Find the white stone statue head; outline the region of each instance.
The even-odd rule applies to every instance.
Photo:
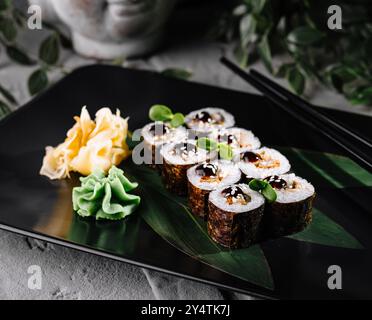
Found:
[[[174,7],[177,0],[29,0],[30,4],[35,4],[41,6],[43,15],[43,19],[53,22],[62,23],[70,30],[75,50],[79,53],[83,55],[100,59],[112,59],[120,57],[131,57],[145,54],[155,49],[161,40],[163,28],[166,21]]]

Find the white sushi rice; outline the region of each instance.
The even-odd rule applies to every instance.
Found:
[[[279,175],[279,177],[287,182],[287,188],[279,189],[275,189],[277,194],[277,198],[276,202],[281,203],[292,203],[305,200],[311,196],[314,195],[315,191],[314,186],[306,180],[297,176],[294,174],[287,174],[283,175]]]
[[[264,147],[259,149],[251,151],[253,152],[261,156],[263,159],[256,162],[246,162],[241,159],[238,163],[239,167],[241,170],[248,178],[263,179],[269,176],[275,175],[279,175],[287,173],[291,167],[289,162],[287,158],[278,151],[274,149]],[[241,152],[247,151],[251,150],[244,150]]]
[[[219,136],[230,135],[234,136],[235,138],[233,142],[229,145],[234,149],[232,150],[238,152],[241,150],[254,150],[260,148],[261,144],[260,140],[253,134],[253,132],[242,128],[235,127],[231,128],[224,128],[219,130],[215,130],[210,134],[210,138],[216,141],[221,142],[225,141],[218,141]]]
[[[178,154],[174,152],[176,145],[180,143],[187,143],[196,146],[196,140],[184,140],[186,141],[172,142],[174,143],[165,144],[161,149],[160,153],[164,160],[168,163],[175,165],[186,165],[195,164],[207,161],[212,160],[217,157],[217,152],[209,152],[206,150],[201,148],[197,148],[197,152],[196,153],[192,151],[188,152],[184,154]]]
[[[237,184],[232,186],[237,186],[241,188],[244,193],[250,197],[250,201],[245,204],[240,204],[242,203],[237,202],[230,204],[228,203],[226,198],[222,193],[223,190],[230,186],[223,186],[219,187],[213,191],[209,195],[209,201],[217,207],[227,212],[239,213],[244,212],[248,212],[258,208],[264,205],[265,201],[263,196],[258,192],[252,190],[245,184]]]
[[[159,124],[160,125],[164,123],[161,122],[154,122],[147,124],[142,130],[142,135],[146,144],[153,146],[159,146],[165,143],[170,143],[176,141],[180,141],[185,139],[187,135],[187,131],[184,127],[180,126],[181,127],[173,128],[171,127],[166,124],[164,124],[168,126],[169,130],[166,134],[158,136],[154,136],[150,130],[153,125]]]
[[[234,116],[221,108],[204,108],[192,112],[188,114],[185,118],[185,122],[187,127],[197,132],[204,133],[208,133],[215,129],[228,128],[234,126],[235,122]],[[202,111],[207,112],[212,116],[219,114],[224,118],[223,123],[219,124],[200,121],[195,120],[196,115]]]
[[[216,176],[220,179],[211,179],[211,181],[207,181],[202,179],[195,171],[199,164],[192,167],[188,169],[187,173],[188,181],[196,187],[203,190],[212,190],[219,186],[223,186],[230,185],[236,183],[240,180],[241,176],[241,172],[237,165],[229,161],[223,160],[216,160],[209,163],[216,165],[218,169],[217,170],[217,174]]]

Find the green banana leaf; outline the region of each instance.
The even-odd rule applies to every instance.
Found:
[[[354,249],[362,249],[363,247],[358,241],[343,228],[317,209],[315,207],[313,210],[313,220],[311,224],[303,231],[299,233],[293,235],[287,236],[289,238],[301,241],[313,243],[322,245],[331,246]]]
[[[208,236],[205,224],[202,220],[193,216],[186,205],[185,198],[175,196],[167,192],[164,188],[157,173],[143,166],[128,165],[125,172],[131,176],[133,180],[139,182],[139,187],[142,198],[142,203],[139,209],[139,213],[152,229],[171,244],[183,252],[217,269],[257,285],[270,289],[274,288],[273,280],[269,266],[259,244],[246,249],[234,250],[228,250],[218,245]]]
[[[128,161],[124,166],[126,175],[130,176],[132,180],[139,183],[139,189],[142,199],[142,204],[139,209],[139,213],[149,226],[164,239],[177,248],[192,257],[217,269],[244,280],[265,288],[273,289],[274,285],[271,271],[260,245],[255,245],[246,249],[228,250],[218,245],[211,240],[207,233],[205,222],[193,216],[188,207],[186,198],[179,197],[169,193],[163,186],[160,176],[153,170],[143,166],[137,166]],[[288,148],[279,148],[283,153],[287,155],[291,162],[293,170],[310,181],[317,187],[318,183],[324,186],[339,188],[357,186],[372,186],[372,175],[349,159],[341,156],[324,153]],[[294,240],[303,241],[322,245],[346,248],[361,249],[361,244],[341,226],[315,208],[313,222],[307,229],[300,233],[287,237]]]
[[[289,148],[277,147],[278,150],[288,157],[294,171],[299,175],[311,182],[315,187],[323,186],[327,186],[339,188],[352,187],[372,187],[372,174],[347,157],[328,153],[324,153],[293,148]]]

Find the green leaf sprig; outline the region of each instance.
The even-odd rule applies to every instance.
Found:
[[[181,113],[173,113],[171,109],[168,107],[164,105],[157,104],[152,106],[149,111],[149,118],[153,121],[169,122],[172,127],[176,128],[183,125],[185,121],[184,115]]]
[[[50,84],[48,72],[52,70],[57,70],[63,74],[67,72],[59,62],[60,58],[60,52],[61,48],[70,49],[72,48],[71,42],[58,28],[53,25],[43,21],[43,27],[52,31],[42,41],[39,46],[38,55],[34,55],[30,53],[19,43],[17,37],[27,26],[28,16],[14,5],[12,0],[0,0],[0,50],[6,53],[9,59],[20,65],[29,66],[36,66],[35,70],[32,71],[27,80],[29,94],[34,95],[42,91]],[[0,93],[4,96],[6,100],[12,104],[16,104],[16,101],[2,89]]]
[[[163,75],[168,77],[173,78],[184,80],[187,80],[192,77],[192,73],[190,70],[177,68],[168,68],[160,72]]]
[[[229,145],[225,142],[219,143],[216,141],[212,139],[206,137],[202,137],[197,140],[197,146],[208,151],[218,151],[220,158],[226,160],[231,160],[233,157],[233,151],[230,145]]]
[[[342,1],[342,30],[334,30],[327,27],[324,15],[327,11],[330,1],[308,1],[288,0],[284,1],[254,0],[238,0],[232,4],[228,3],[220,15],[220,19],[212,24],[214,29],[216,25],[219,29],[215,34],[215,39],[223,39],[231,42],[237,34],[239,38],[238,45],[235,50],[235,56],[242,67],[246,67],[259,58],[266,68],[272,75],[285,79],[293,91],[300,95],[304,95],[309,83],[317,83],[326,88],[330,88],[341,94],[353,105],[359,105],[372,106],[372,4],[371,0]],[[288,57],[288,61],[277,68],[273,62],[274,56],[279,53]]]
[[[269,203],[275,202],[277,198],[277,196],[276,192],[272,186],[267,181],[259,179],[254,179],[249,182],[249,187],[253,190],[261,193]]]

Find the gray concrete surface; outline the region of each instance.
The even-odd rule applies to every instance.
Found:
[[[0,230],[0,299],[220,299],[225,298],[217,288],[146,270],[110,260],[24,237]],[[148,58],[128,61],[123,64],[127,67],[160,71],[166,68],[174,67],[190,69],[193,73],[192,81],[200,82],[254,93],[254,89],[239,79],[219,64],[218,59],[222,53],[230,54],[232,47],[217,43],[198,40],[194,41],[177,39],[164,50]],[[27,89],[27,78],[34,68],[17,65],[7,59],[4,54],[0,54],[0,82],[14,94],[20,105],[12,107],[15,109],[27,102],[30,98]],[[308,95],[314,103],[328,107],[365,114],[372,115],[372,108],[360,106],[352,107],[339,95],[313,86],[308,89]],[[40,40],[46,35],[45,30],[21,34],[21,42],[28,52],[36,56]],[[27,286],[28,275],[27,268],[31,265],[39,265],[43,272],[43,290],[29,290]],[[61,60],[68,71],[80,66],[93,63],[95,61],[84,59],[71,52],[64,51]],[[57,81],[64,75],[56,69],[50,74],[51,82]],[[229,297],[235,299],[251,299],[247,296],[230,293]],[[263,70],[262,64],[256,64],[258,70]],[[277,63],[286,57],[278,57]]]

